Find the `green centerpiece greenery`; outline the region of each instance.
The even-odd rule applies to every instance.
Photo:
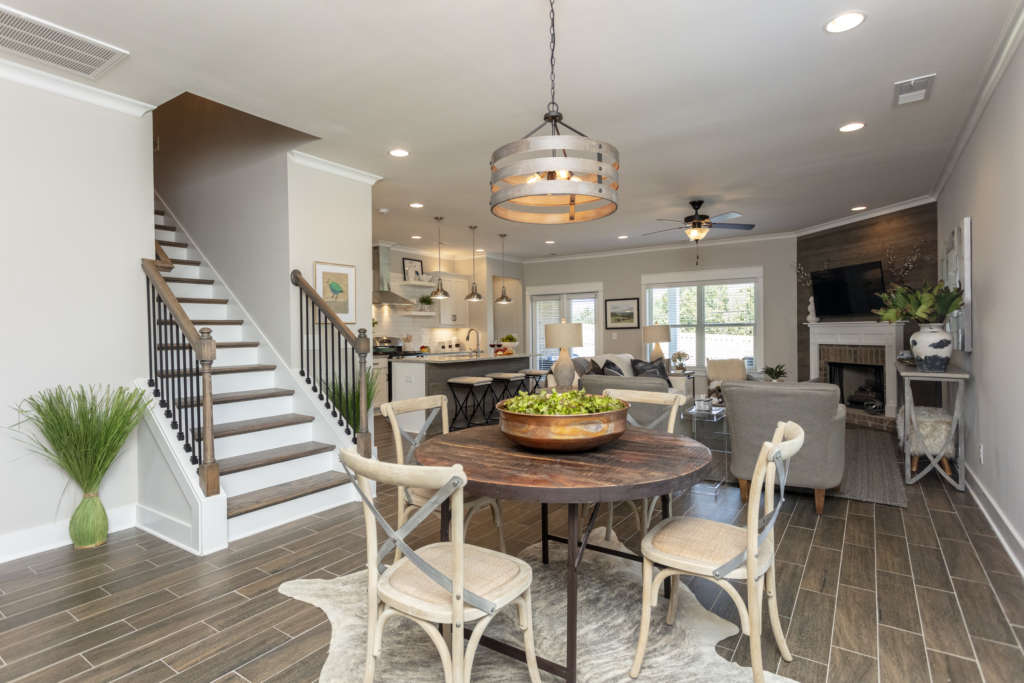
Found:
[[[920,288],[913,288],[897,284],[892,285],[884,292],[878,294],[883,303],[882,307],[871,311],[887,322],[910,321],[921,323],[944,323],[948,315],[960,309],[963,305],[963,290],[959,288],[950,288],[941,281],[935,285],[926,284]]]
[[[97,492],[105,475],[119,454],[126,440],[142,419],[149,401],[144,390],[125,387],[104,388],[80,386],[76,388],[59,386],[52,389],[45,389],[26,399],[18,409],[21,423],[29,423],[38,433],[26,437],[34,450],[54,463],[79,485],[84,495],[71,518],[69,526],[70,536],[76,548],[92,548],[107,542],[108,519]]]
[[[583,389],[559,393],[555,391],[543,394],[528,394],[522,391],[516,396],[509,399],[502,405],[503,409],[509,412],[532,415],[578,415],[608,412],[625,408],[626,404],[620,400],[606,396],[587,394]]]
[[[354,382],[352,386],[338,385],[331,385],[327,393],[331,402],[345,419],[355,432],[361,431],[362,419],[359,408],[359,389],[358,382]],[[367,406],[370,406],[377,390],[378,374],[374,369],[369,369],[366,374]]]
[[[772,380],[779,380],[785,378],[788,374],[784,364],[779,364],[775,366],[767,366],[763,369],[763,373]]]
[[[507,334],[499,340],[504,343],[515,343],[518,341],[516,336],[512,334]]]

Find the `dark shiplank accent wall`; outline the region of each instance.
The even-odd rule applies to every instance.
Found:
[[[799,238],[797,242],[797,260],[810,272],[879,260],[885,265],[887,250],[891,245],[899,262],[912,253],[915,247],[920,247],[920,254],[916,268],[906,277],[905,285],[916,286],[937,280],[937,204],[930,203],[924,205],[877,217]],[[810,288],[797,283],[798,333],[798,376],[801,381],[809,378],[809,332],[805,324]],[[915,325],[906,325],[907,336],[917,329]],[[886,284],[893,281],[887,269],[885,274]]]

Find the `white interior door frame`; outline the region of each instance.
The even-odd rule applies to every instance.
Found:
[[[535,357],[533,346],[533,297],[544,295],[569,295],[595,292],[595,354],[601,354],[603,350],[603,337],[601,325],[603,310],[603,282],[584,282],[582,283],[573,283],[531,286],[524,289],[525,310],[526,347],[531,355],[531,367],[534,363]]]

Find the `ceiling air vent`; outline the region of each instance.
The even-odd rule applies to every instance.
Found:
[[[930,95],[936,77],[935,73],[898,81],[894,83],[894,106],[901,106],[926,100]]]
[[[129,55],[127,51],[24,13],[4,5],[0,5],[0,50],[8,52],[95,79],[99,77]]]

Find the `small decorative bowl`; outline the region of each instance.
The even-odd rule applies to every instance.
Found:
[[[513,442],[529,448],[545,451],[570,452],[589,450],[618,439],[626,431],[628,404],[617,410],[599,413],[572,415],[539,415],[508,412],[503,407],[505,400],[496,405],[499,412],[499,429]]]

